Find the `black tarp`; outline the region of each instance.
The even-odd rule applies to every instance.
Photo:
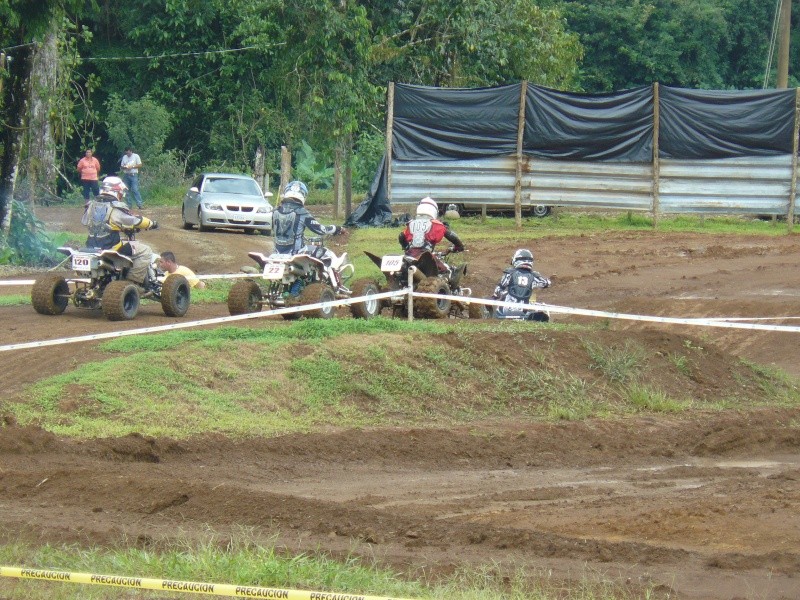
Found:
[[[660,112],[659,156],[664,158],[685,159],[710,159],[788,154],[794,152],[792,142],[795,108],[795,90],[732,91],[694,90],[659,86]]]
[[[345,226],[356,227],[382,226],[390,222],[392,218],[392,211],[389,203],[386,182],[386,158],[384,154],[366,197],[356,208],[346,220]]]
[[[594,95],[569,93],[531,85],[527,91],[523,154],[554,159],[632,162],[648,162],[652,160],[653,150],[653,96],[651,87],[643,87],[626,91]]]
[[[466,89],[434,88],[401,84],[395,84],[392,150],[393,158],[400,160],[439,159],[467,159],[515,153],[521,84],[490,88]]]
[[[795,90],[732,91],[692,90],[659,86],[659,157],[688,160],[792,154],[795,110]],[[457,89],[395,84],[392,150],[393,158],[401,161],[469,159],[516,154],[521,83],[493,88]],[[527,91],[523,143],[523,154],[551,159],[650,163],[652,158],[654,139],[653,87],[646,87],[600,95],[576,94],[529,84]],[[385,179],[385,166],[383,161],[369,194],[347,221],[352,225],[383,225],[391,219]]]

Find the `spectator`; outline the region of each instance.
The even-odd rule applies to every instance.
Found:
[[[90,190],[95,198],[99,195],[99,175],[101,168],[100,162],[94,157],[92,149],[86,149],[85,155],[77,164],[77,170],[81,180],[83,197],[86,201],[90,200]]]
[[[159,268],[165,272],[165,278],[172,274],[176,273],[184,276],[192,288],[203,289],[207,286],[192,270],[185,266],[178,265],[174,253],[170,251],[165,251],[160,254],[160,258],[158,264]]]
[[[131,192],[127,197],[128,208],[132,208],[132,203],[135,199],[138,209],[143,209],[143,203],[139,188],[138,172],[142,165],[140,156],[136,153],[134,153],[132,147],[127,147],[124,154],[121,159],[120,164],[123,171],[123,180]]]

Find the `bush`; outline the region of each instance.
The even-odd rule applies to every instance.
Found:
[[[52,266],[60,262],[54,243],[46,234],[44,224],[29,210],[28,205],[17,201],[12,201],[12,215],[10,229],[7,239],[0,234],[0,264],[6,264],[32,266]]]

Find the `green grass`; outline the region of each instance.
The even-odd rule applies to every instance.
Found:
[[[21,295],[23,294],[15,294],[11,295],[4,295],[0,296],[0,306],[12,306],[30,304],[31,298],[29,294]]]
[[[19,543],[0,545],[0,565],[85,573],[274,588],[413,599],[450,600],[624,600],[649,597],[650,591],[646,589],[639,595],[631,594],[621,582],[585,577],[568,590],[548,571],[529,572],[490,565],[477,569],[463,570],[429,581],[424,577],[405,576],[352,555],[340,561],[323,554],[288,555],[271,546],[257,544],[246,531],[226,541],[211,539],[197,543],[161,543],[158,550],[132,548],[108,549],[47,545],[36,548]],[[112,600],[126,598],[166,598],[163,593],[105,586],[4,578],[0,580],[0,596],[8,600]],[[177,598],[181,594],[168,594]]]
[[[591,342],[585,342],[584,346],[591,359],[591,368],[596,369],[603,373],[610,381],[623,383],[637,377],[646,363],[646,354],[644,349],[629,340],[622,348],[609,347]]]

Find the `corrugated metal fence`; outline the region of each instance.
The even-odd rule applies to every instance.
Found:
[[[736,158],[713,160],[660,160],[656,186],[653,164],[559,161],[539,158],[523,157],[521,176],[521,206],[527,207],[534,205],[668,213],[789,215],[792,180],[792,156]],[[475,209],[482,206],[514,208],[517,159],[514,155],[481,159],[444,161],[433,160],[403,161],[395,159],[392,163],[391,200],[393,204],[413,203],[425,196],[431,196],[441,203],[452,203]]]

